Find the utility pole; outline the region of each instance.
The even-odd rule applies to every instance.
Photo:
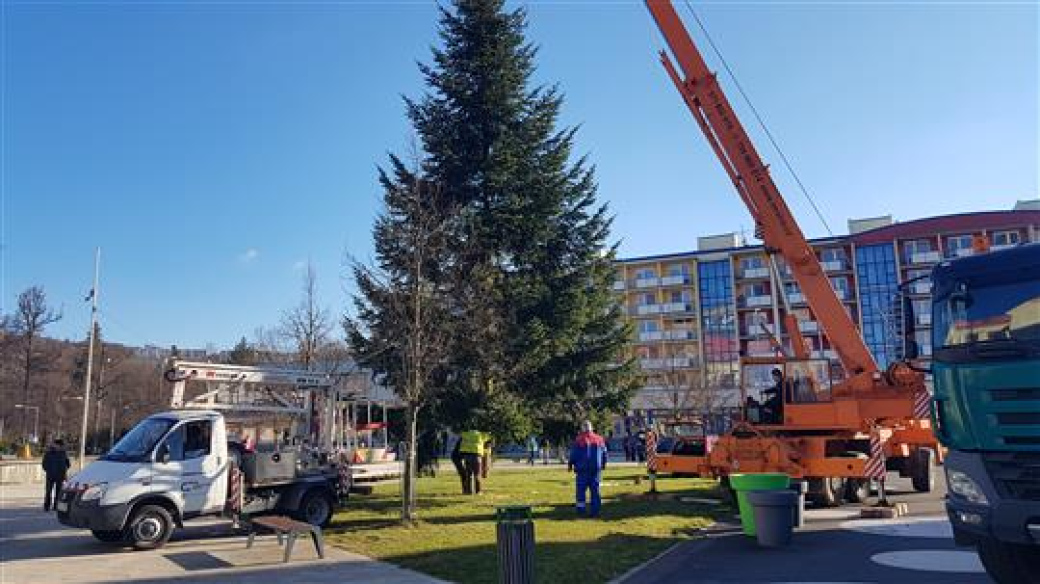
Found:
[[[100,247],[97,247],[95,255],[95,266],[93,286],[90,296],[92,302],[87,365],[87,369],[84,384],[83,409],[78,457],[80,471],[85,467],[85,449],[89,416],[89,410],[94,346],[96,333],[99,287]]]

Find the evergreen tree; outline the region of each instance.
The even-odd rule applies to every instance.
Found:
[[[452,298],[461,304],[453,342],[451,386],[454,395],[445,412],[463,423],[476,419],[500,433],[520,434],[529,430],[522,422],[533,411],[546,421],[568,419],[573,429],[580,419],[604,411],[622,411],[636,386],[633,365],[622,362],[621,351],[628,336],[611,293],[613,250],[608,244],[610,220],[605,207],[596,203],[594,174],[584,158],[571,162],[574,130],[556,128],[564,97],[556,87],[531,87],[536,49],[524,40],[526,13],[521,9],[504,12],[502,0],[461,0],[441,12],[442,49],[433,49],[433,64],[421,66],[430,91],[418,102],[409,101],[409,115],[428,158],[424,169],[430,180],[440,185],[460,215],[453,232],[451,267],[460,273]]]

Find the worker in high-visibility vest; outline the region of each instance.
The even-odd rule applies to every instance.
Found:
[[[481,490],[482,465],[486,463],[485,457],[489,450],[491,439],[490,435],[477,430],[470,429],[461,433],[457,447],[460,456],[462,472],[461,473],[463,494],[479,494]]]

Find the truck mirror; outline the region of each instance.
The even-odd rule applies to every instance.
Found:
[[[164,464],[170,462],[170,452],[169,448],[167,444],[163,444],[160,448],[157,454],[156,461]]]

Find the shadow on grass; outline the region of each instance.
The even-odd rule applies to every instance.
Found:
[[[661,553],[674,543],[673,539],[611,533],[597,539],[571,542],[535,543],[535,581],[559,584],[590,584],[609,581]],[[426,573],[439,578],[463,584],[490,584],[498,582],[498,559],[496,545],[492,543],[426,552],[389,555],[382,559],[410,569]]]

